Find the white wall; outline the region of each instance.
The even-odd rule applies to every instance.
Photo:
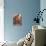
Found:
[[[40,7],[41,11],[44,9],[46,9],[46,0],[40,0]],[[46,26],[46,11],[44,11],[43,16],[44,21],[40,23],[41,25]]]
[[[4,10],[3,6],[4,6],[3,0],[0,0],[0,42],[4,41]]]

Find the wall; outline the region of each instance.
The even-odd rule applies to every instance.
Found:
[[[4,41],[4,7],[3,9],[4,4],[3,1],[5,0],[0,0],[0,42]]]
[[[21,38],[25,36],[30,30],[31,32],[32,26],[33,23],[34,25],[33,21],[34,17],[38,16],[34,13],[38,11],[39,11],[40,7],[40,0],[4,0],[5,4],[3,5],[5,5],[4,9],[5,7],[4,12],[4,19],[5,17],[4,22],[4,27],[5,25],[4,30],[5,40],[10,41],[17,41]],[[15,16],[12,14],[16,13],[15,14],[18,12],[22,14],[22,25],[20,26],[14,26],[12,20],[13,18],[11,17]]]
[[[46,9],[46,0],[41,0],[40,3],[40,7],[41,11],[44,9]],[[43,19],[43,23],[41,20],[40,25],[46,26],[46,11],[44,11],[43,14],[43,16],[42,16],[44,20]]]

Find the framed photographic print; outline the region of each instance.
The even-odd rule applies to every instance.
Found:
[[[22,18],[21,14],[17,14],[17,15],[13,17],[13,24],[16,25],[22,25]]]

